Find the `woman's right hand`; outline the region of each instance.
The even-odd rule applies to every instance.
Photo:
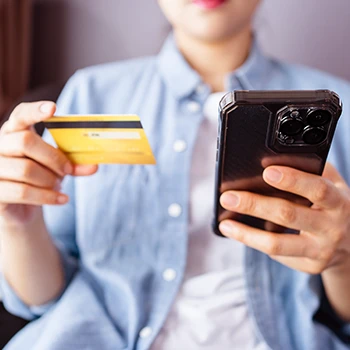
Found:
[[[64,153],[48,144],[35,132],[34,125],[51,117],[55,114],[56,107],[53,102],[43,101],[32,103],[22,103],[15,108],[9,119],[0,130],[0,226],[9,226],[26,225],[42,216],[42,205],[61,205],[67,203],[69,199],[66,195],[60,192],[60,183],[66,175],[82,176],[94,174],[97,170],[97,166],[91,166],[73,165]]]

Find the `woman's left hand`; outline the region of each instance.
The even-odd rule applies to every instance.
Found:
[[[226,220],[220,223],[219,230],[226,236],[237,240],[251,247],[266,253],[273,259],[291,268],[311,274],[321,274],[326,295],[336,314],[346,322],[350,322],[350,300],[349,296],[350,284],[350,189],[344,180],[332,165],[327,164],[322,177],[282,166],[271,166],[265,169],[263,176],[264,181],[274,187],[306,198],[314,204],[310,207],[302,206],[283,199],[269,197],[242,191],[227,191],[221,197],[221,205],[228,210],[261,218],[279,225],[300,231],[300,235],[290,234],[279,234],[261,230],[230,220]]]
[[[300,235],[290,234],[279,234],[261,230],[230,220],[224,220],[219,227],[223,235],[237,240],[248,246],[266,253],[272,258],[291,268],[313,274],[319,274],[332,267],[349,266],[350,258],[350,189],[344,180],[333,166],[327,163],[323,176],[314,175],[283,166],[271,166],[265,169],[263,176],[264,181],[268,184],[279,189],[299,195],[306,198],[313,203],[312,207],[307,207],[279,198],[274,198],[243,191],[227,191],[221,197],[221,205],[228,210],[261,218],[279,225],[300,231]]]

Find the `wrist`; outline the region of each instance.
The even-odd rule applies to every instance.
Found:
[[[328,301],[334,312],[343,322],[350,322],[350,302],[348,292],[350,285],[350,257],[346,257],[341,263],[331,267],[324,271],[321,275],[324,288]]]
[[[21,230],[23,229],[32,227],[37,225],[43,222],[43,212],[42,207],[38,207],[22,205],[17,207],[14,205],[9,205],[8,209],[0,207],[0,232],[4,231],[2,230],[9,231]]]
[[[35,239],[35,237],[42,234],[42,232],[46,231],[46,227],[42,213],[43,212],[39,212],[35,217],[32,217],[30,221],[23,222],[17,220],[6,217],[6,218],[0,216],[0,236],[2,241],[6,241],[16,239],[25,240],[29,238],[31,240]]]

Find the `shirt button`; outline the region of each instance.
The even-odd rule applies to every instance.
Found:
[[[168,208],[168,214],[172,217],[176,218],[180,216],[182,212],[182,209],[180,205],[176,203],[172,203]]]
[[[206,90],[206,88],[207,88],[205,84],[201,84],[197,86],[195,90],[196,94],[199,95],[203,94]]]
[[[187,146],[186,142],[183,140],[176,140],[173,145],[173,148],[175,152],[182,152],[186,150]]]
[[[190,101],[192,102],[189,102],[187,106],[188,110],[192,113],[196,113],[200,111],[201,107],[200,104],[194,101]]]
[[[149,337],[152,333],[152,329],[149,327],[146,327],[142,328],[139,334],[139,335],[141,338],[145,338]]]
[[[169,268],[165,270],[164,270],[163,274],[163,278],[164,280],[169,282],[174,280],[175,279],[177,274],[175,270],[173,269]]]

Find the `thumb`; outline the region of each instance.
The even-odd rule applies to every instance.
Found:
[[[26,130],[35,124],[50,118],[54,115],[56,108],[55,102],[47,101],[39,101],[41,102],[26,103],[22,103],[15,108],[6,124],[4,125],[3,130],[4,133],[9,133],[21,131]]]

